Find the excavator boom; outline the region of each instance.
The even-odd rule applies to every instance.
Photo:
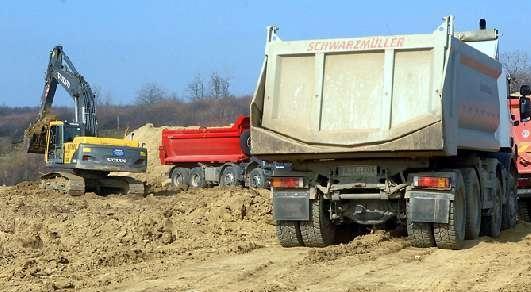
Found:
[[[25,130],[25,139],[29,140],[27,152],[44,154],[46,149],[46,133],[48,129],[49,122],[57,118],[50,114],[56,90],[59,83],[65,89],[74,100],[75,116],[74,122],[80,125],[81,136],[96,136],[97,132],[97,127],[95,101],[95,97],[89,84],[85,80],[83,76],[79,73],[63,50],[62,46],[55,46],[50,53],[49,62],[45,77],[45,83],[41,99],[41,105],[37,119]]]

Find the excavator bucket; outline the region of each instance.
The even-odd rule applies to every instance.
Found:
[[[44,154],[46,150],[46,137],[49,127],[50,122],[56,120],[56,116],[50,115],[43,118],[38,119],[27,128],[24,136],[26,145],[28,145],[27,150],[28,153],[35,153]]]

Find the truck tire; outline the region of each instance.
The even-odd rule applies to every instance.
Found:
[[[476,239],[479,237],[481,230],[481,217],[480,194],[480,185],[478,177],[474,169],[472,168],[463,168],[465,169],[460,169],[463,179],[465,187],[466,199],[466,217],[465,234],[465,238],[469,240]]]
[[[242,151],[245,155],[250,156],[251,154],[250,131],[248,130],[244,130],[241,135],[240,138],[240,146]]]
[[[488,236],[495,238],[499,236],[501,232],[502,222],[502,209],[501,192],[502,192],[501,188],[501,184],[499,179],[497,179],[496,184],[495,196],[494,200],[494,204],[491,215],[483,217],[482,227],[483,231],[482,233]]]
[[[531,222],[531,218],[530,205],[528,200],[519,200],[518,203],[518,220],[522,222]]]
[[[229,165],[222,170],[219,182],[220,186],[236,186],[240,184],[238,177],[237,169],[235,166]]]
[[[277,238],[279,242],[282,247],[290,247],[303,246],[302,237],[300,227],[298,221],[276,221],[276,232]]]
[[[190,179],[190,170],[186,168],[174,168],[171,173],[171,181],[173,186],[177,188],[180,188],[187,187]]]
[[[426,248],[436,246],[433,231],[433,223],[419,222],[414,222],[410,221],[411,216],[410,213],[410,207],[408,201],[406,208],[407,216],[407,232],[408,238],[411,243],[413,247]]]
[[[461,173],[457,172],[458,180],[457,178],[456,190],[454,200],[450,202],[449,211],[449,223],[434,223],[434,236],[437,247],[443,249],[461,249],[464,243],[466,231],[465,232],[466,220],[466,202],[464,182]]]
[[[517,210],[518,206],[515,182],[514,178],[512,174],[508,180],[507,193],[507,202],[503,205],[502,210],[502,230],[509,229],[515,227],[517,223],[517,215],[518,211]]]
[[[324,247],[333,244],[335,240],[336,227],[330,219],[328,205],[329,207],[328,201],[321,199],[310,200],[310,221],[299,221],[303,244],[309,247]]]
[[[264,170],[260,168],[255,168],[250,172],[249,177],[249,187],[254,188],[266,188],[267,184],[266,180],[267,180]]]
[[[196,167],[191,169],[189,179],[189,185],[193,188],[204,188],[206,185],[206,183],[203,169],[200,167]]]

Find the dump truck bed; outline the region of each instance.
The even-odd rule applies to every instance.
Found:
[[[282,41],[273,36],[266,46],[266,56],[251,107],[252,154],[273,159],[298,158],[328,158],[374,156],[393,156],[456,155],[458,148],[494,152],[499,150],[500,144],[495,134],[500,124],[500,104],[498,82],[502,71],[500,63],[451,35],[443,24],[431,34],[406,35],[337,39],[294,41]]]
[[[166,129],[162,130],[161,144],[159,148],[159,155],[161,164],[169,165],[181,163],[212,163],[241,162],[249,158],[243,151],[241,147],[241,137],[244,132],[249,130],[249,117],[240,116],[231,127],[203,127],[188,129]]]

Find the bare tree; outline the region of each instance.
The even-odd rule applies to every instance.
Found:
[[[526,53],[519,50],[501,54],[500,60],[504,66],[508,71],[511,77],[510,92],[517,92],[522,84],[526,84],[531,85],[531,67],[528,62],[528,57]]]
[[[200,74],[199,74],[194,77],[194,78],[187,86],[186,90],[188,95],[190,96],[191,100],[200,100],[205,99],[205,85],[203,80]]]
[[[143,86],[138,92],[136,98],[136,104],[139,105],[152,105],[163,100],[166,96],[167,94],[165,90],[156,84],[152,83],[148,83]]]
[[[230,96],[229,87],[230,89],[230,82],[228,78],[221,77],[217,72],[215,72],[211,74],[210,79],[210,96],[214,99],[219,99],[221,98]]]
[[[92,87],[92,90],[94,94],[95,98],[96,105],[99,107],[102,106],[109,106],[113,104],[113,100],[112,95],[108,90],[104,92],[100,86],[97,85]]]

